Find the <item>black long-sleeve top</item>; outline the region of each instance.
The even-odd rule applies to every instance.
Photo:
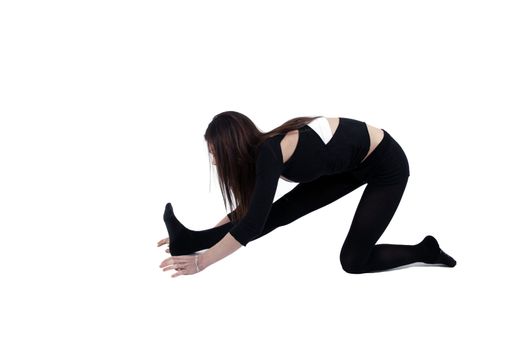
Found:
[[[299,129],[299,139],[295,151],[287,162],[283,164],[283,158],[280,143],[285,134],[280,134],[266,140],[260,145],[256,161],[256,177],[254,190],[245,216],[230,229],[230,234],[243,246],[260,235],[264,227],[274,199],[279,179],[282,175],[293,182],[308,182],[326,174],[333,174],[355,168],[366,155],[370,146],[370,140],[366,123],[354,119],[341,117],[337,129],[326,145],[322,139],[308,124]],[[232,219],[231,212],[227,216]]]

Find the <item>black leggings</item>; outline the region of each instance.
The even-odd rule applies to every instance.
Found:
[[[433,253],[421,242],[415,245],[375,244],[385,230],[392,218],[400,202],[410,174],[408,160],[400,145],[393,139],[389,133],[384,130],[384,137],[374,151],[355,169],[342,173],[321,176],[313,181],[298,184],[291,190],[273,203],[263,230],[256,240],[279,227],[289,224],[307,214],[331,203],[367,183],[356,210],[347,236],[340,251],[340,260],[343,270],[349,273],[364,273],[384,270],[416,262],[431,262]],[[186,234],[180,236],[175,242],[170,241],[170,251],[172,255],[183,255],[209,248],[222,239],[237,222],[231,221],[226,224],[202,231],[187,230]]]

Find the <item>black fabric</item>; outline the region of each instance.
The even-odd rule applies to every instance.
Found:
[[[334,174],[344,172],[357,167],[368,152],[370,148],[370,139],[367,127],[365,122],[349,118],[339,118],[339,124],[331,138],[326,145],[315,130],[306,125],[298,129],[299,133],[298,143],[294,152],[290,158],[283,166],[282,175],[291,181],[301,183],[312,181],[320,176]],[[276,142],[270,143],[276,153],[279,152],[282,158],[279,143],[286,134],[281,134],[274,138]]]
[[[183,255],[212,247],[229,232],[243,245],[261,237],[278,228],[291,223],[303,216],[333,202],[365,184],[365,188],[355,213],[349,230],[340,252],[340,260],[343,270],[349,273],[359,273],[380,271],[415,262],[422,262],[454,266],[456,262],[441,250],[436,239],[427,235],[420,243],[413,245],[375,244],[390,222],[400,202],[410,175],[408,160],[400,145],[384,130],[384,137],[373,152],[362,163],[363,150],[368,149],[370,140],[364,122],[341,118],[339,126],[329,143],[325,145],[321,138],[308,127],[303,127],[299,143],[288,167],[283,166],[279,143],[283,135],[270,140],[261,149],[257,162],[256,188],[247,216],[238,222],[233,221],[210,229],[199,231],[189,230],[178,222],[167,206],[164,218],[170,231],[170,251],[172,255]],[[313,180],[300,183],[272,204],[279,177],[286,168],[286,177],[292,180],[311,178],[314,172],[317,176]],[[308,152],[315,152],[317,157],[306,158]],[[345,138],[353,134],[355,138],[352,142]],[[299,169],[309,169],[310,173],[301,173]],[[321,156],[337,150],[341,153]],[[328,230],[322,234],[331,234]]]
[[[259,236],[263,229],[273,202],[279,179],[283,168],[282,155],[277,157],[277,152],[282,153],[275,147],[281,147],[273,140],[268,140],[271,142],[266,142],[261,145],[256,162],[256,177],[254,189],[246,215],[230,229],[230,234],[239,242],[244,246],[249,242]]]
[[[292,181],[304,183],[313,181],[321,176],[340,173],[356,168],[367,154],[370,147],[370,140],[366,123],[350,118],[339,118],[339,124],[332,137],[326,145],[320,136],[307,124],[298,129],[299,133],[298,143],[292,156],[284,164],[280,143],[284,137],[284,133],[268,139],[261,145],[256,162],[256,175],[255,188],[249,206],[247,214],[230,230],[230,234],[240,243],[245,246],[252,240],[259,236],[262,232],[274,199],[279,179],[281,175]]]

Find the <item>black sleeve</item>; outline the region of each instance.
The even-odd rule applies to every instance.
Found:
[[[226,214],[228,217],[231,223],[232,220],[233,222],[233,214],[235,210],[232,210],[230,213]]]
[[[240,243],[244,246],[250,241],[254,239],[262,232],[272,205],[281,173],[283,164],[281,155],[276,152],[282,152],[275,148],[280,146],[268,141],[261,144],[256,163],[256,173],[255,186],[250,201],[246,215],[230,230],[230,234]]]

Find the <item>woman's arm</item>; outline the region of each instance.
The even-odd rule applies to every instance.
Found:
[[[229,255],[238,249],[242,246],[230,233],[227,233],[221,240],[209,249],[203,253],[199,255],[198,264],[199,269],[202,270],[214,263]]]
[[[277,187],[279,178],[283,168],[282,157],[276,155],[279,144],[274,144],[264,143],[259,151],[256,162],[255,173],[256,177],[252,196],[251,197],[247,212],[242,219],[238,221],[220,241],[199,256],[197,263],[199,269],[203,269],[227,256],[257,237],[262,231],[270,211]]]
[[[230,222],[230,220],[228,216],[226,214],[225,218],[224,218],[217,224],[214,226],[216,227],[220,226],[226,223]]]

